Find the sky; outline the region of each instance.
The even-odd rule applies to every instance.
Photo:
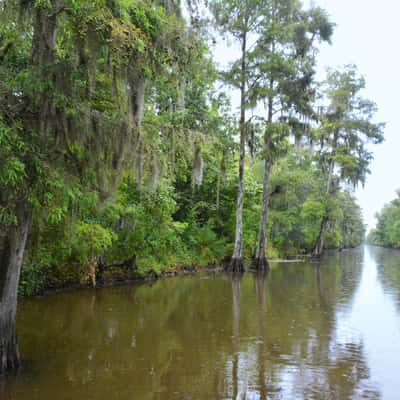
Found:
[[[396,197],[395,191],[400,188],[400,111],[398,98],[400,94],[400,55],[398,50],[400,35],[400,2],[396,0],[319,0],[313,2],[325,8],[333,20],[337,24],[331,46],[326,45],[321,48],[319,60],[319,67],[321,71],[327,66],[337,66],[352,63],[357,65],[360,73],[366,78],[366,89],[363,95],[377,103],[378,109],[376,120],[380,122],[386,122],[385,137],[385,143],[373,147],[374,159],[370,167],[371,173],[364,188],[360,188],[355,192],[363,211],[365,221],[371,229],[377,223],[373,215],[382,208],[384,204],[389,202]]]
[[[400,97],[400,54],[398,50],[400,37],[400,0],[327,0],[304,0],[305,7],[312,3],[323,7],[327,12],[336,26],[331,45],[323,45],[320,49],[318,71],[319,79],[323,79],[324,73],[327,67],[340,67],[346,64],[356,64],[359,71],[366,79],[366,88],[363,95],[377,104],[379,110],[376,116],[376,122],[386,122],[385,143],[370,148],[374,154],[374,160],[370,166],[371,174],[368,178],[364,188],[360,187],[354,192],[363,211],[364,219],[370,230],[376,223],[374,216],[384,205],[396,197],[396,189],[400,189],[400,110],[398,98]],[[237,58],[237,50],[233,47],[227,47],[225,42],[219,42],[214,51],[216,60],[221,66],[233,57]]]

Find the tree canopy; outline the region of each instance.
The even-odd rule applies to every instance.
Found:
[[[353,65],[328,72],[325,82],[318,83],[315,74],[319,43],[331,41],[334,24],[323,9],[313,6],[307,9],[297,0],[210,1],[210,22],[200,17],[207,5],[194,2],[135,0],[0,0],[0,373],[20,365],[15,326],[17,295],[33,295],[49,288],[91,284],[109,279],[154,276],[183,269],[229,264],[232,270],[242,270],[255,255],[260,259],[309,255],[316,249],[354,247],[363,241],[364,229],[361,212],[350,187],[366,181],[372,156],[370,145],[383,141],[383,125],[375,122],[376,104],[361,96],[365,83]],[[239,53],[223,72],[218,70],[212,51],[211,23],[216,30],[217,40],[224,36],[233,38]],[[234,90],[240,90],[241,102],[238,116],[229,102]]]

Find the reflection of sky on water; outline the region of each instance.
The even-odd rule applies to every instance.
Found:
[[[338,326],[337,331],[337,343],[363,343],[364,350],[371,375],[370,381],[380,389],[383,399],[399,399],[400,345],[400,319],[393,302],[393,297],[384,291],[378,279],[377,272],[377,263],[373,256],[375,249],[366,247],[364,254],[364,266],[360,285],[356,293],[350,313],[341,311],[337,315]]]
[[[268,341],[268,329],[265,337],[240,337],[240,352],[232,356],[226,365],[226,392],[233,394],[233,399],[247,399],[256,400],[265,398],[260,387],[260,364],[276,365],[264,372],[264,390],[270,399],[307,399],[311,398],[366,399],[398,399],[398,372],[400,368],[400,318],[396,310],[395,303],[396,298],[392,288],[388,290],[382,286],[377,274],[377,261],[374,257],[374,249],[366,247],[353,262],[362,267],[361,277],[354,274],[354,265],[344,263],[341,268],[349,270],[342,273],[347,277],[341,281],[344,297],[337,300],[334,316],[333,331],[327,336],[308,326],[306,344],[299,342],[294,344],[289,354],[281,354],[276,359],[270,360],[266,359],[272,355],[266,350],[264,341]],[[233,370],[236,356],[237,371]],[[354,295],[347,296],[352,290]]]
[[[164,280],[148,285],[62,293],[23,301],[20,308],[19,328],[25,362],[22,372],[0,389],[0,400],[81,400],[110,400],[118,396],[118,400],[196,400],[323,399],[398,399],[397,379],[400,363],[400,253],[376,248],[366,248],[328,255],[321,264],[284,264],[272,269],[268,276],[256,277],[250,274],[238,279],[223,275],[197,276]]]

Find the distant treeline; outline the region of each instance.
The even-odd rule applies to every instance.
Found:
[[[380,212],[376,214],[377,224],[375,228],[368,234],[368,243],[395,248],[400,248],[400,189],[397,193],[397,197],[388,204],[384,206]]]

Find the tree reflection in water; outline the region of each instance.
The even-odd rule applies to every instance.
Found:
[[[359,292],[363,266],[363,250],[355,250],[326,256],[319,264],[284,264],[273,266],[268,275],[228,276],[224,274],[191,276],[158,281],[153,284],[55,294],[22,302],[19,317],[21,345],[26,356],[25,367],[16,378],[7,380],[0,391],[2,399],[24,400],[83,399],[109,400],[116,398],[120,400],[231,399],[345,399],[362,398],[377,399],[383,397],[373,384],[365,344],[360,337],[342,334],[354,316],[354,303]],[[394,285],[395,278],[387,270],[379,273],[379,277]]]
[[[393,249],[389,249],[377,247],[370,247],[370,252],[375,261],[377,265],[378,271],[378,277],[385,291],[393,296],[397,305],[399,312],[400,310],[400,250]]]
[[[322,264],[302,265],[282,265],[272,270],[269,277],[254,275],[254,299],[249,295],[246,278],[243,285],[245,292],[240,292],[240,282],[232,280],[234,327],[234,344],[240,343],[240,351],[234,350],[232,375],[234,384],[232,392],[229,392],[229,384],[221,398],[246,399],[284,398],[309,399],[332,398],[344,399],[361,397],[377,399],[381,396],[379,390],[369,382],[370,375],[362,341],[339,342],[336,333],[337,311],[350,313],[354,297],[361,280],[362,266],[362,251],[353,251],[346,254],[334,254],[324,260]],[[237,338],[238,321],[241,314],[241,337]],[[245,333],[250,331],[255,334],[250,338]],[[256,315],[253,311],[256,305]]]

